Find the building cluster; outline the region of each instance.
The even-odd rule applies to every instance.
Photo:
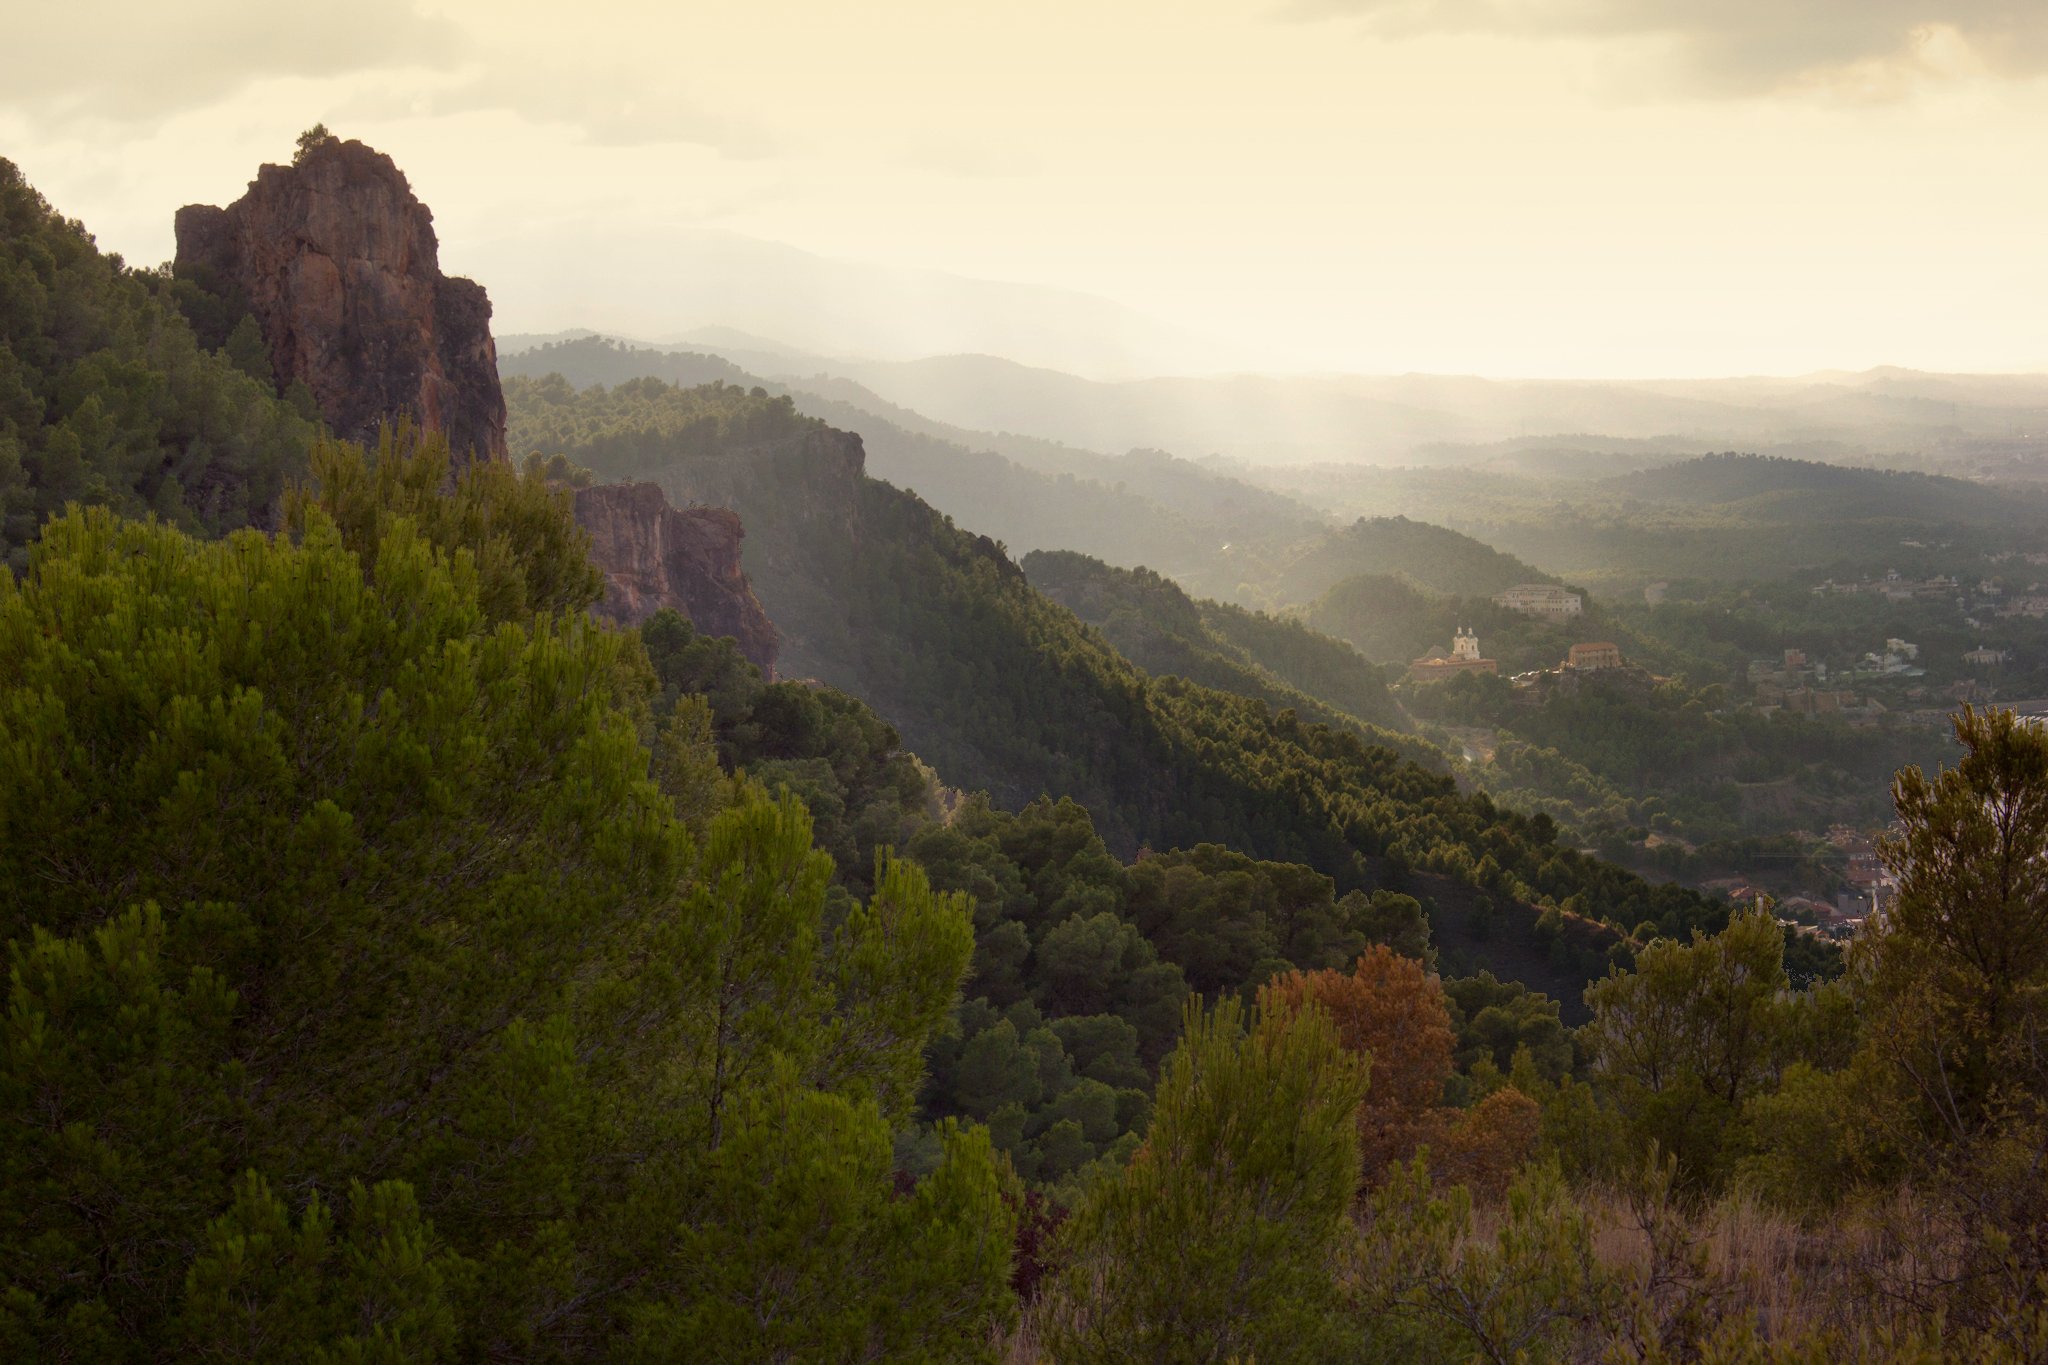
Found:
[[[1851,937],[1860,929],[1869,913],[1844,894],[1842,903],[1832,903],[1821,899],[1791,896],[1776,899],[1771,906],[1775,917],[1790,928],[1824,937],[1837,938]]]
[[[1896,883],[1891,873],[1884,865],[1873,840],[1866,835],[1842,825],[1829,830],[1829,841],[1846,856],[1845,876],[1846,888],[1836,896],[1838,909],[1844,916],[1853,916],[1859,920],[1886,909],[1896,892]]]
[[[2013,596],[1999,604],[1998,615],[2036,619],[2048,618],[2048,595],[2039,591],[2042,585],[2031,585],[2026,593]]]
[[[2005,584],[1995,579],[1981,579],[1973,585],[1943,574],[1922,580],[1906,578],[1893,569],[1880,578],[1865,578],[1849,582],[1828,579],[1810,589],[1815,596],[1869,594],[1894,602],[1952,600],[1960,608],[1979,614],[1989,611],[2004,617],[2048,618],[2048,584],[2034,582],[2022,590],[2009,591]],[[2007,552],[1990,556],[1995,561],[2021,558],[2032,566],[2048,561],[2048,556]]]
[[[1898,638],[1888,638],[1881,653],[1877,651],[1867,652],[1861,659],[1864,670],[1889,677],[1924,677],[1925,670],[1917,666],[1919,649],[1917,645]]]
[[[1829,673],[1825,662],[1809,660],[1804,650],[1793,648],[1784,650],[1781,657],[1751,660],[1747,668],[1747,678],[1752,687],[1751,706],[1759,712],[1841,717],[1871,724],[1886,711],[1876,700],[1860,699],[1854,691],[1828,686]]]
[[[1938,575],[1922,580],[1909,579],[1890,569],[1881,579],[1865,578],[1848,582],[1838,582],[1830,577],[1810,590],[1815,596],[1868,594],[1878,596],[1888,601],[1901,602],[1918,600],[1938,601],[1957,597],[1963,590],[1962,582],[1950,576]]]
[[[2007,593],[2002,584],[1986,581],[1980,588],[1980,594],[1995,605],[1998,615],[2010,617],[2024,616],[2033,619],[2048,618],[2048,583],[2030,582],[2025,589]],[[1989,556],[1993,562],[2017,561],[2033,567],[2048,566],[2048,553],[2005,551]]]
[[[1905,716],[1913,723],[1944,724],[1951,705],[1994,701],[2008,680],[2006,670],[2016,663],[2012,649],[1984,642],[1983,635],[1995,633],[1994,619],[2048,619],[2048,584],[2034,582],[2020,590],[2010,578],[1970,577],[1967,581],[1941,574],[1927,579],[1908,579],[1893,569],[1880,578],[1851,581],[1828,580],[1810,589],[1815,595],[1869,593],[1895,602],[1951,603],[1966,630],[1979,633],[1977,645],[1954,655],[1970,674],[1944,682],[1925,681],[1930,670],[1946,674],[1952,670],[1924,662],[1919,648],[1907,640],[1887,639],[1882,650],[1871,650],[1849,664],[1835,681],[1837,686],[1847,678],[1905,684],[1898,689]],[[1776,664],[1752,663],[1750,681],[1757,689],[1753,702],[1760,707],[1787,705],[1779,691],[1788,695],[1805,680],[1773,678]],[[2048,554],[2007,550],[1988,556],[2011,569],[2048,564]],[[1827,698],[1817,697],[1811,702],[1815,710],[1829,709]],[[1817,684],[1827,681],[1823,670],[1812,680]]]
[[[1554,668],[1516,674],[1511,681],[1513,699],[1525,705],[1540,705],[1554,695],[1574,695],[1583,686],[1593,682],[1605,687],[1645,692],[1666,681],[1627,661],[1618,645],[1608,641],[1577,643],[1568,648],[1567,657]]]
[[[1408,676],[1415,681],[1434,681],[1465,673],[1498,674],[1497,660],[1482,656],[1476,633],[1463,627],[1457,627],[1451,650],[1447,655],[1441,648],[1432,648],[1426,655],[1411,662]]]
[[[1802,932],[1835,938],[1851,937],[1873,917],[1881,914],[1896,896],[1896,881],[1884,866],[1872,839],[1864,833],[1839,824],[1828,831],[1827,841],[1845,857],[1842,884],[1832,899],[1800,896],[1777,896],[1765,889],[1737,879],[1706,883],[1706,889],[1725,890],[1733,904],[1750,906],[1767,905],[1778,920]]]
[[[1583,611],[1582,595],[1554,584],[1518,584],[1494,595],[1491,600],[1495,605],[1538,619],[1561,621],[1577,618]]]
[[[1752,659],[1747,666],[1747,681],[1755,687],[1774,687],[1780,691],[1809,682],[1825,682],[1828,674],[1825,662],[1809,660],[1804,650],[1789,647],[1777,658]]]
[[[1627,662],[1619,646],[1609,640],[1571,644],[1564,659],[1555,668],[1518,674],[1511,680],[1516,700],[1531,704],[1539,703],[1556,691],[1574,692],[1581,681],[1594,676],[1624,686],[1635,682],[1646,689],[1664,681]],[[1437,647],[1409,664],[1409,678],[1416,681],[1435,681],[1466,673],[1499,674],[1498,661],[1483,655],[1476,632],[1458,626],[1449,653]]]

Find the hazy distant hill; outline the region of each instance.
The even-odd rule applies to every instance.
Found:
[[[1774,507],[1779,516],[1831,520],[1868,517],[1929,521],[1957,520],[1993,524],[2036,521],[2048,514],[2048,498],[2039,491],[1991,486],[1950,477],[1737,454],[1717,454],[1604,479],[1599,489],[1619,496],[1704,507],[1742,507],[1767,516]]]
[[[1650,582],[1688,578],[1731,581],[1902,571],[1921,575],[1989,572],[1988,553],[2048,550],[2048,490],[2035,483],[2001,483],[1752,455],[1697,456],[1643,467],[1637,452],[1593,452],[1600,478],[1569,477],[1570,457],[1513,470],[1504,457],[1476,466],[1405,469],[1329,465],[1254,474],[1299,497],[1318,489],[1333,512],[1391,514],[1447,526],[1554,575],[1605,592],[1633,593]],[[1638,465],[1615,472],[1616,460]]]
[[[1634,442],[1651,459],[1731,447],[1841,456],[1855,462],[1978,465],[1993,457],[2012,464],[2012,443],[2048,467],[2048,376],[1952,376],[1889,369],[1799,377],[1617,382],[1490,379],[1470,376],[1236,375],[1144,378],[1105,382],[989,354],[943,354],[908,360],[841,358],[753,338],[744,363],[779,364],[817,386],[823,374],[856,382],[885,400],[961,428],[1031,437],[1104,452],[1151,447],[1194,457],[1215,453],[1263,465],[1327,461],[1399,464],[1485,461],[1495,443],[1566,437],[1594,449],[1606,441]],[[724,343],[705,339],[702,348],[741,358]]]
[[[718,382],[790,394],[800,412],[862,435],[872,474],[918,493],[934,506],[1002,542],[1016,554],[1042,548],[1079,550],[1123,566],[1148,565],[1200,591],[1234,597],[1245,582],[1270,576],[1276,563],[1319,534],[1324,523],[1302,503],[1156,451],[1107,456],[1029,439],[1007,442],[939,423],[880,399],[852,381],[832,380],[816,393],[799,381],[761,378],[724,357],[683,350],[632,346],[586,334],[523,349],[511,338],[499,364],[505,376],[537,378],[557,372],[579,387],[651,377],[686,386]],[[993,448],[1008,445],[1032,458],[1017,458]]]
[[[1360,575],[1397,575],[1435,593],[1459,596],[1489,596],[1517,583],[1554,581],[1550,575],[1457,531],[1401,517],[1362,518],[1350,526],[1329,532],[1318,544],[1286,567],[1271,586],[1269,594],[1280,605],[1313,602],[1339,582]]]
[[[1359,464],[1242,470],[1142,450],[1114,457],[1037,436],[972,431],[891,401],[853,378],[762,379],[715,354],[612,347],[588,338],[506,355],[507,374],[560,370],[581,384],[652,373],[685,384],[717,379],[792,393],[802,411],[864,434],[875,471],[1016,549],[1073,549],[1125,568],[1147,565],[1203,596],[1272,606],[1309,604],[1354,576],[1399,575],[1449,598],[1482,598],[1513,582],[1557,578],[1624,593],[1661,578],[1757,579],[1799,574],[1977,570],[1986,552],[2038,548],[2048,533],[2048,494],[2041,489],[1780,457],[1669,455],[1655,440],[1614,437],[1516,438],[1469,449],[1474,462],[1460,465],[1460,446],[1423,447],[1429,467],[1405,469]],[[1783,403],[1820,389],[1839,397],[1843,384],[1803,385],[1790,381],[1701,381],[1680,386],[1718,402],[1733,390]],[[2031,380],[1955,379],[1954,391],[1979,400],[2024,400]],[[1362,627],[1353,612],[1339,634],[1405,650],[1416,628]],[[1095,385],[1051,372],[1027,371],[1049,393],[1072,394],[1144,387]],[[1409,389],[1447,402],[1483,381],[1413,379]],[[1943,376],[1874,376],[1877,388],[1942,392]],[[786,350],[756,358],[791,365],[839,363]],[[954,358],[996,377],[1022,368],[984,358]],[[1366,518],[1332,529],[1309,506]],[[952,361],[893,368],[899,373],[944,371]],[[1436,613],[1399,612],[1431,627]]]
[[[580,388],[596,384],[613,385],[633,378],[651,377],[686,386],[720,381],[745,386],[762,382],[729,357],[678,348],[647,349],[587,331],[540,337],[507,336],[499,344],[500,376],[538,378],[556,372]]]
[[[881,419],[898,428],[975,449],[996,452],[1026,467],[1057,475],[1072,475],[1111,483],[1130,482],[1157,504],[1217,525],[1239,537],[1268,534],[1277,523],[1292,528],[1317,524],[1325,519],[1310,501],[1249,482],[1229,471],[1161,450],[1136,446],[1115,454],[1015,432],[973,429],[946,422],[888,400],[855,381],[823,374],[787,382],[802,395],[841,402],[847,410],[868,415],[863,420]]]

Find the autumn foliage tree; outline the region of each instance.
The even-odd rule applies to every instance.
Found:
[[[1441,1182],[1464,1185],[1483,1198],[1501,1198],[1536,1147],[1542,1128],[1542,1112],[1537,1102],[1514,1085],[1504,1085],[1484,1096],[1469,1109],[1438,1111],[1438,1135],[1430,1153],[1430,1167]]]
[[[1268,1012],[1297,1013],[1313,1002],[1329,1013],[1343,1047],[1370,1060],[1370,1089],[1358,1112],[1361,1166],[1369,1183],[1394,1162],[1412,1154],[1432,1134],[1445,1080],[1451,1075],[1454,1037],[1441,985],[1418,962],[1377,944],[1359,957],[1352,971],[1291,972],[1275,979],[1262,990],[1261,1007]]]
[[[1512,1086],[1499,1087],[1472,1109],[1462,1111],[1443,1105],[1444,1088],[1453,1071],[1454,1032],[1442,982],[1419,961],[1377,944],[1359,957],[1351,971],[1293,972],[1272,980],[1260,993],[1263,1011],[1293,1015],[1313,1004],[1329,1014],[1344,1048],[1369,1060],[1370,1088],[1358,1112],[1362,1172],[1366,1185],[1374,1185],[1391,1166],[1430,1146],[1436,1171],[1445,1179],[1469,1183],[1484,1194],[1500,1193],[1534,1145],[1540,1123],[1535,1104]]]

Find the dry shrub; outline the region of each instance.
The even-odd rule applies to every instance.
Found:
[[[1431,1145],[1429,1164],[1439,1183],[1466,1184],[1482,1202],[1502,1199],[1517,1172],[1526,1164],[1539,1139],[1542,1120],[1540,1105],[1512,1085],[1491,1092],[1469,1110],[1440,1110],[1441,1134]]]
[[[1292,1014],[1314,1001],[1330,1014],[1344,1048],[1370,1058],[1369,1088],[1358,1114],[1363,1193],[1379,1186],[1393,1164],[1411,1159],[1423,1146],[1430,1149],[1429,1167],[1439,1183],[1468,1184],[1482,1201],[1499,1199],[1535,1148],[1541,1129],[1541,1107],[1510,1085],[1491,1092],[1469,1111],[1442,1106],[1443,1088],[1453,1069],[1454,1034],[1442,982],[1417,961],[1378,944],[1360,956],[1352,971],[1292,972],[1274,979],[1260,994],[1263,1010]]]
[[[1580,1196],[1593,1221],[1596,1253],[1633,1291],[1647,1323],[1632,1324],[1631,1336],[1659,1338],[1667,1348],[1679,1340],[1697,1340],[1722,1324],[1741,1323],[1766,1340],[1785,1342],[1830,1332],[1857,1339],[1907,1316],[1877,1286],[1902,1269],[1900,1254],[1913,1254],[1884,1229],[1910,1199],[1895,1195],[1884,1204],[1847,1207],[1824,1223],[1806,1223],[1743,1192],[1732,1192],[1705,1206],[1695,1206],[1672,1196],[1669,1186],[1640,1175],[1632,1182],[1586,1189]]]

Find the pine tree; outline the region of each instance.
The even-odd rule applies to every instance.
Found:
[[[443,506],[415,497],[437,453],[401,444],[388,474],[350,446],[322,454],[322,496],[295,499],[292,537],[243,532],[216,543],[87,508],[50,523],[20,583],[0,573],[0,900],[11,969],[0,1041],[0,1353],[13,1358],[386,1360],[613,1356],[714,1332],[726,1358],[842,1359],[917,1350],[971,1356],[1009,1312],[1010,1218],[985,1134],[944,1130],[928,1175],[907,1183],[893,1170],[892,1137],[909,1119],[925,1044],[952,1004],[972,951],[971,910],[907,864],[884,859],[866,901],[826,898],[832,871],[799,801],[741,782],[663,791],[645,744],[651,675],[637,635],[602,628],[580,610],[586,581],[560,501],[494,470],[467,470]],[[803,1289],[768,1335],[744,1335],[764,1301],[793,1283]]]
[[[1061,1241],[1070,1262],[1051,1324],[1051,1353],[1062,1362],[1313,1361],[1343,1359],[1350,1331],[1342,1314],[1337,1275],[1352,1236],[1348,1215],[1359,1177],[1355,1111],[1366,1090],[1362,1066],[1343,1049],[1329,1017],[1319,1010],[1262,1013],[1249,1021],[1238,1002],[1226,999],[1209,1012],[1191,1003],[1181,1044],[1165,1065],[1147,1143],[1122,1177],[1098,1187],[1068,1222]]]

